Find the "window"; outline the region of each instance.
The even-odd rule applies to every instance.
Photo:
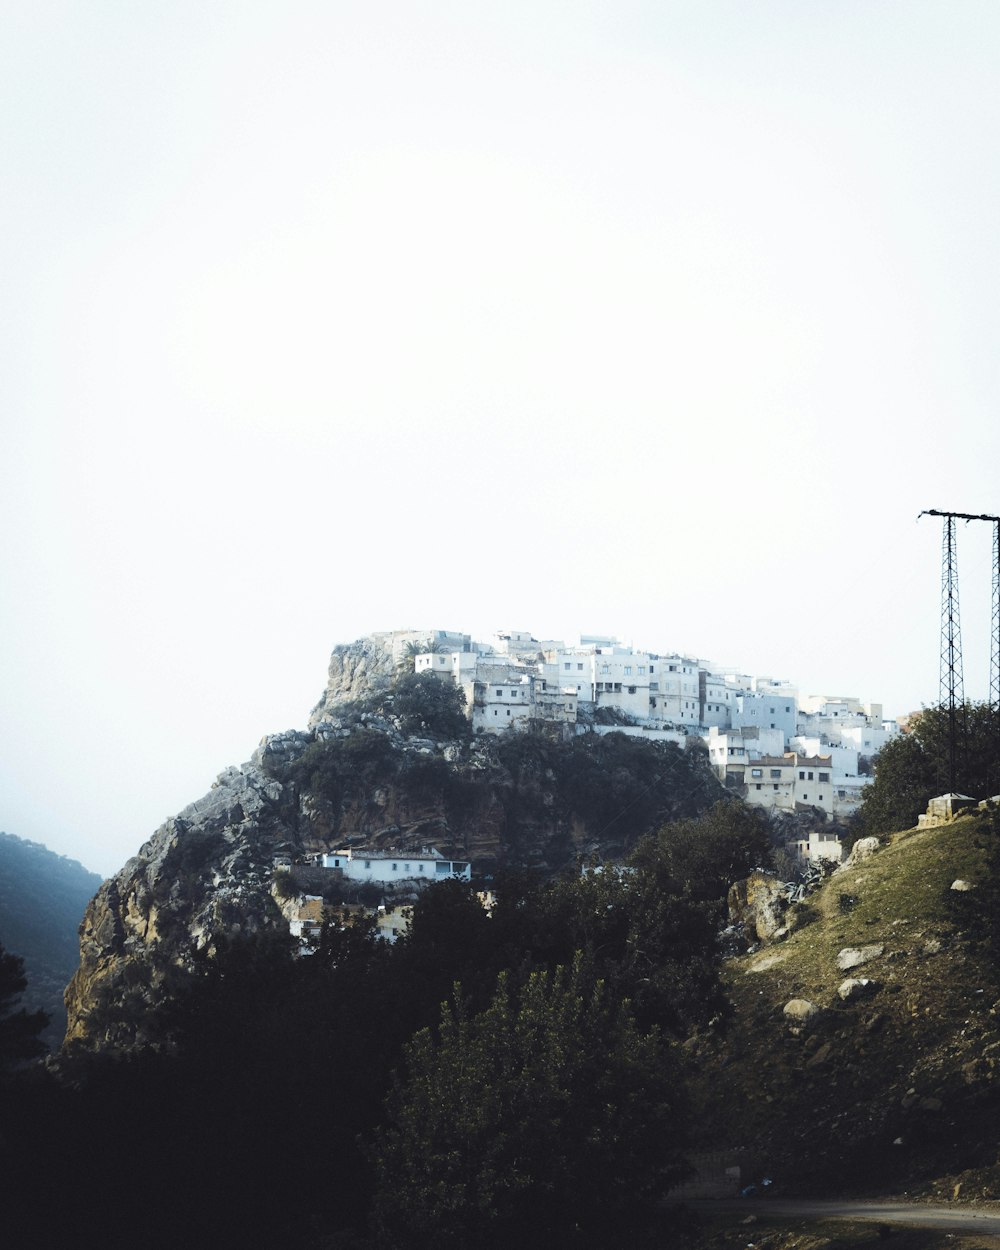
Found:
[[[570,670],[571,666],[571,662],[565,662],[564,665],[564,669],[566,670]]]
[[[762,769],[758,768],[752,768],[751,771],[751,775],[756,778],[762,777]]]
[[[805,775],[804,771],[799,770],[799,780],[805,780]]]
[[[418,871],[422,873],[424,870],[424,865],[425,864],[421,863],[418,866]]]
[[[366,860],[365,859],[364,864],[365,869],[370,869],[371,867],[371,862],[370,860]]]
[[[398,870],[398,866],[397,863],[392,863],[391,868],[392,871],[394,872]]]
[[[502,697],[503,693],[503,689],[497,689],[496,692],[497,697]]]
[[[808,778],[810,781],[814,779],[814,775],[813,771],[809,771],[808,774]]]
[[[763,788],[761,783],[757,783],[755,787],[756,790],[759,791]]]
[[[776,778],[780,779],[781,775],[781,770],[773,768],[770,771],[770,775],[772,779]]]
[[[637,689],[636,686],[628,686],[628,694],[636,694]]]
[[[600,670],[602,674],[608,674],[610,671],[610,666],[607,664],[603,664]]]
[[[828,783],[830,779],[829,773],[820,772],[818,776],[818,781]]]
[[[631,665],[625,665],[624,668],[624,675],[632,675],[632,669]]]
[[[577,663],[577,670],[582,672],[583,668],[583,664],[581,663]]]
[[[802,797],[803,801],[804,801],[808,800],[808,794],[803,793]]]
[[[776,792],[780,789],[778,784],[774,784],[772,789]]]
[[[408,873],[410,870],[410,864],[408,863],[404,863],[404,868],[403,870]]]

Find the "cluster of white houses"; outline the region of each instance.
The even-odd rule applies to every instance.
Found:
[[[568,734],[582,728],[681,742],[692,734],[703,736],[719,778],[753,804],[782,811],[818,810],[831,817],[856,811],[866,778],[866,764],[899,729],[894,721],[883,719],[882,706],[845,697],[804,696],[787,680],[719,669],[693,657],[639,650],[606,636],[582,635],[576,643],[536,639],[526,631],[502,631],[487,643],[474,642],[470,635],[437,631],[430,634],[399,633],[382,637],[398,658],[409,644],[417,673],[430,672],[461,687],[475,732],[497,733],[536,722],[561,725]],[[607,718],[623,723],[602,725]]]

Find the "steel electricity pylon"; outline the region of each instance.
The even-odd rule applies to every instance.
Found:
[[[1000,710],[1000,520],[995,519],[993,525],[992,597],[991,624],[991,647],[989,700],[990,710],[995,723]]]
[[[964,689],[960,631],[956,532],[956,521],[987,521],[993,524],[993,561],[990,684],[990,708],[995,711],[1000,709],[1000,518],[991,515],[927,510],[919,515],[941,516],[944,520],[942,559],[941,635],[939,676],[941,706],[947,709],[949,729],[949,789],[954,791],[956,787],[959,722],[960,717],[964,720]]]

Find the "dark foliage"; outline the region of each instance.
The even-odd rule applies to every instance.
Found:
[[[414,736],[423,733],[446,738],[464,738],[470,735],[470,725],[465,709],[465,692],[449,680],[445,680],[430,673],[404,673],[395,680],[392,691],[392,713],[399,718],[403,732]]]
[[[512,785],[506,797],[509,842],[518,845],[520,823],[537,817],[545,802],[543,780],[554,784],[561,808],[571,819],[579,822],[595,840],[622,849],[630,848],[638,837],[668,820],[698,815],[723,792],[703,754],[685,752],[673,744],[650,743],[624,734],[588,734],[563,742],[548,740],[540,733],[522,733],[501,738],[497,747],[499,761],[511,776]]]
[[[580,957],[570,969],[534,972],[517,990],[503,973],[488,1008],[470,1017],[459,1000],[443,1009],[438,1032],[420,1031],[406,1050],[406,1078],[397,1085],[388,1103],[388,1123],[377,1139],[376,1221],[385,1243],[407,1248],[547,1244],[585,1248],[627,1243],[660,1244],[657,1203],[669,1181],[684,1173],[679,1128],[684,1122],[676,1065],[656,1033],[638,1030],[626,1003],[616,1003]]]
[[[9,950],[17,951],[23,960],[28,983],[23,1000],[29,1010],[43,1010],[51,1019],[43,1037],[53,1049],[59,1045],[65,1032],[66,1019],[62,996],[79,960],[78,931],[87,904],[100,886],[101,878],[73,860],[53,853],[40,844],[0,832],[0,942]]]
[[[632,862],[654,874],[662,889],[674,888],[689,897],[707,902],[724,900],[731,884],[758,869],[768,870],[773,863],[769,820],[763,811],[732,800],[723,800],[714,804],[709,811],[695,819],[676,821],[664,825],[655,836],[643,839],[632,857]]]
[[[45,1046],[39,1036],[49,1020],[43,1011],[29,1013],[18,1005],[27,985],[23,961],[20,957],[7,952],[0,945],[0,1076],[45,1052]]]
[[[459,1245],[474,1220],[485,1245],[503,1245],[542,1230],[550,1244],[586,1247],[663,1235],[655,1200],[678,1167],[687,1114],[673,1046],[722,1012],[716,933],[722,880],[757,857],[757,819],[712,809],[698,839],[691,820],[719,790],[699,756],[614,735],[567,744],[528,735],[501,740],[492,780],[474,784],[439,759],[406,753],[386,734],[370,727],[346,737],[312,745],[292,767],[295,782],[337,805],[390,778],[455,813],[473,810],[484,785],[500,784],[526,811],[544,789],[580,824],[633,841],[667,817],[681,818],[652,840],[638,868],[546,883],[526,875],[499,875],[492,915],[464,882],[441,882],[419,896],[408,935],[391,947],[375,939],[371,925],[327,926],[314,956],[297,958],[289,941],[266,935],[220,944],[191,971],[170,965],[155,988],[141,963],[125,997],[92,1007],[113,1037],[116,1012],[148,1042],[138,1054],[67,1055],[58,1082],[40,1071],[18,1081],[0,1140],[0,1167],[17,1182],[8,1227],[49,1244],[134,1245],[137,1228],[149,1247],[306,1244],[345,1246],[368,1244],[374,1216],[403,1245],[421,1245],[424,1234]],[[180,840],[172,853],[173,886],[195,880],[218,847],[208,837]],[[465,1152],[465,1194],[434,1205],[454,1176],[453,1147]],[[450,1102],[421,1099],[428,1082],[446,1089]],[[451,1001],[438,1042],[429,1032]]]
[[[876,836],[912,827],[930,799],[949,790],[950,725],[948,709],[938,707],[924,710],[910,721],[909,732],[887,742],[875,759],[876,775],[872,785],[865,788],[860,816],[865,832]],[[955,790],[978,799],[1000,793],[1000,720],[987,704],[969,703],[959,710]]]

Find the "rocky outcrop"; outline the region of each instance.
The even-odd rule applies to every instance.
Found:
[[[745,879],[735,883],[729,890],[727,901],[730,923],[743,929],[748,941],[770,941],[782,930],[787,903],[785,883],[768,873],[757,871]]]
[[[862,837],[855,842],[848,856],[834,871],[838,874],[855,867],[869,859],[881,850],[881,843],[877,837]]]
[[[375,689],[386,686],[391,680],[395,670],[393,655],[393,636],[389,634],[376,634],[348,644],[338,645],[333,651],[329,664],[327,684],[322,696],[310,715],[309,726],[313,728],[336,714],[346,704],[358,701]]]
[[[697,815],[714,798],[706,763],[670,744],[626,743],[590,735],[572,742],[540,735],[435,737],[419,717],[420,737],[402,730],[409,722],[396,709],[397,692],[389,689],[395,644],[420,643],[414,631],[361,640],[334,651],[326,690],[311,719],[311,729],[267,736],[245,765],[224,769],[208,793],[166,822],[98,892],[86,912],[80,935],[80,965],[66,993],[69,1040],[85,1047],[128,1047],[149,1040],[149,1011],[206,953],[211,956],[220,938],[288,927],[273,893],[276,870],[309,873],[308,858],[348,843],[386,850],[432,845],[446,857],[471,861],[478,873],[511,866],[553,875],[590,856],[615,861],[627,854],[638,838],[667,820]]]
[[[197,951],[211,946],[218,935],[259,931],[279,922],[279,914],[270,895],[273,861],[277,849],[295,840],[298,818],[296,793],[273,777],[274,761],[299,755],[309,736],[292,733],[267,737],[249,763],[223,771],[206,795],[163,824],[117,874],[103,884],[86,910],[80,932],[80,964],[66,991],[67,1040],[95,1046],[126,1046],[143,1040],[142,1014],[157,998],[164,983],[192,964]]]

